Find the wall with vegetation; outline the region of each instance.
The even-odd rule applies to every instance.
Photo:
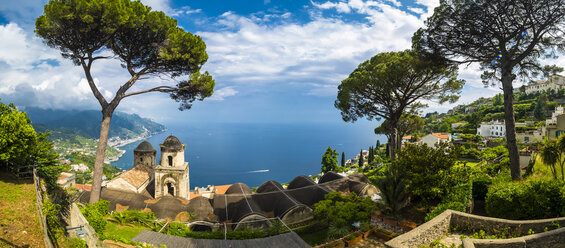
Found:
[[[469,242],[466,238],[463,248],[472,247],[526,247],[525,244],[529,247],[565,247],[565,228],[559,228],[565,225],[565,217],[548,219],[519,221],[479,216],[451,210],[447,210],[431,220],[416,228],[385,243],[387,247],[395,248],[408,247],[417,247],[429,244],[435,240],[442,238],[449,230],[454,230],[458,233],[470,233],[482,230],[488,233],[505,234],[513,236],[523,236],[518,238],[493,240],[473,239]]]

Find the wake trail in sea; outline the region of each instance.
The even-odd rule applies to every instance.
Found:
[[[245,172],[246,173],[263,173],[271,171],[268,169],[264,169],[266,170],[257,170]]]

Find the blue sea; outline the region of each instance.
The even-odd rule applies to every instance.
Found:
[[[341,161],[341,153],[345,152],[346,160],[354,157],[362,149],[366,149],[370,146],[375,146],[377,139],[382,143],[386,142],[384,136],[374,134],[373,129],[379,123],[363,124],[352,123],[306,124],[285,124],[211,123],[191,123],[182,125],[167,125],[168,131],[154,135],[147,139],[157,150],[157,158],[158,164],[160,159],[159,144],[163,142],[166,137],[172,134],[186,145],[185,154],[185,160],[189,162],[190,182],[191,189],[209,185],[222,185],[242,182],[251,187],[261,185],[264,181],[273,180],[283,183],[291,181],[295,177],[301,175],[314,175],[320,172],[322,156],[328,146],[339,151],[338,161]],[[141,141],[120,147],[127,152],[117,161],[111,164],[117,167],[126,170],[133,166],[133,150]]]

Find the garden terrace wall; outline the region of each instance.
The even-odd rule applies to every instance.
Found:
[[[489,240],[483,239],[464,239],[462,247],[465,248],[514,248],[512,247],[544,248],[548,247],[561,248],[565,247],[565,228],[561,228],[559,229],[546,232],[529,235],[527,236],[509,239],[493,239]]]
[[[505,231],[513,236],[522,236],[527,235],[530,229],[536,233],[542,233],[547,226],[550,230],[552,223],[559,223],[560,226],[565,226],[565,217],[534,220],[508,220],[504,219],[480,216],[449,210],[452,212],[451,223],[450,227],[456,228],[457,232],[462,232],[473,233],[483,229],[487,233],[491,233]]]
[[[519,221],[479,216],[451,210],[447,210],[431,220],[416,228],[384,244],[388,247],[418,247],[424,245],[428,245],[435,240],[440,239],[451,228],[463,233],[472,233],[483,229],[486,233],[505,232],[514,236],[518,236],[527,235],[530,229],[536,233],[536,234],[510,239],[488,240],[478,240],[474,246],[465,246],[469,241],[464,242],[463,247],[524,247],[526,243],[528,247],[565,247],[565,245],[559,246],[546,246],[551,243],[565,244],[565,228],[547,232],[543,232],[546,227],[551,227],[552,223],[559,223],[560,226],[565,226],[565,217],[548,219]],[[497,246],[490,246],[489,244],[495,245]]]
[[[419,247],[423,245],[428,245],[432,242],[444,236],[449,229],[451,221],[452,214],[451,210],[448,210],[437,216],[431,220],[419,226],[411,231],[401,235],[385,243],[386,247],[398,248]]]

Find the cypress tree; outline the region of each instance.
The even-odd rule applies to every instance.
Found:
[[[374,154],[373,147],[371,147],[373,146],[369,147],[368,160],[368,162],[369,164],[373,162]]]
[[[376,145],[376,149],[379,149],[381,144],[380,145],[380,140],[377,140]]]
[[[362,167],[364,163],[363,156],[363,150],[361,150],[360,153],[358,166],[361,167]]]
[[[345,157],[344,152],[342,152],[341,161],[341,166],[344,167],[345,167]]]

